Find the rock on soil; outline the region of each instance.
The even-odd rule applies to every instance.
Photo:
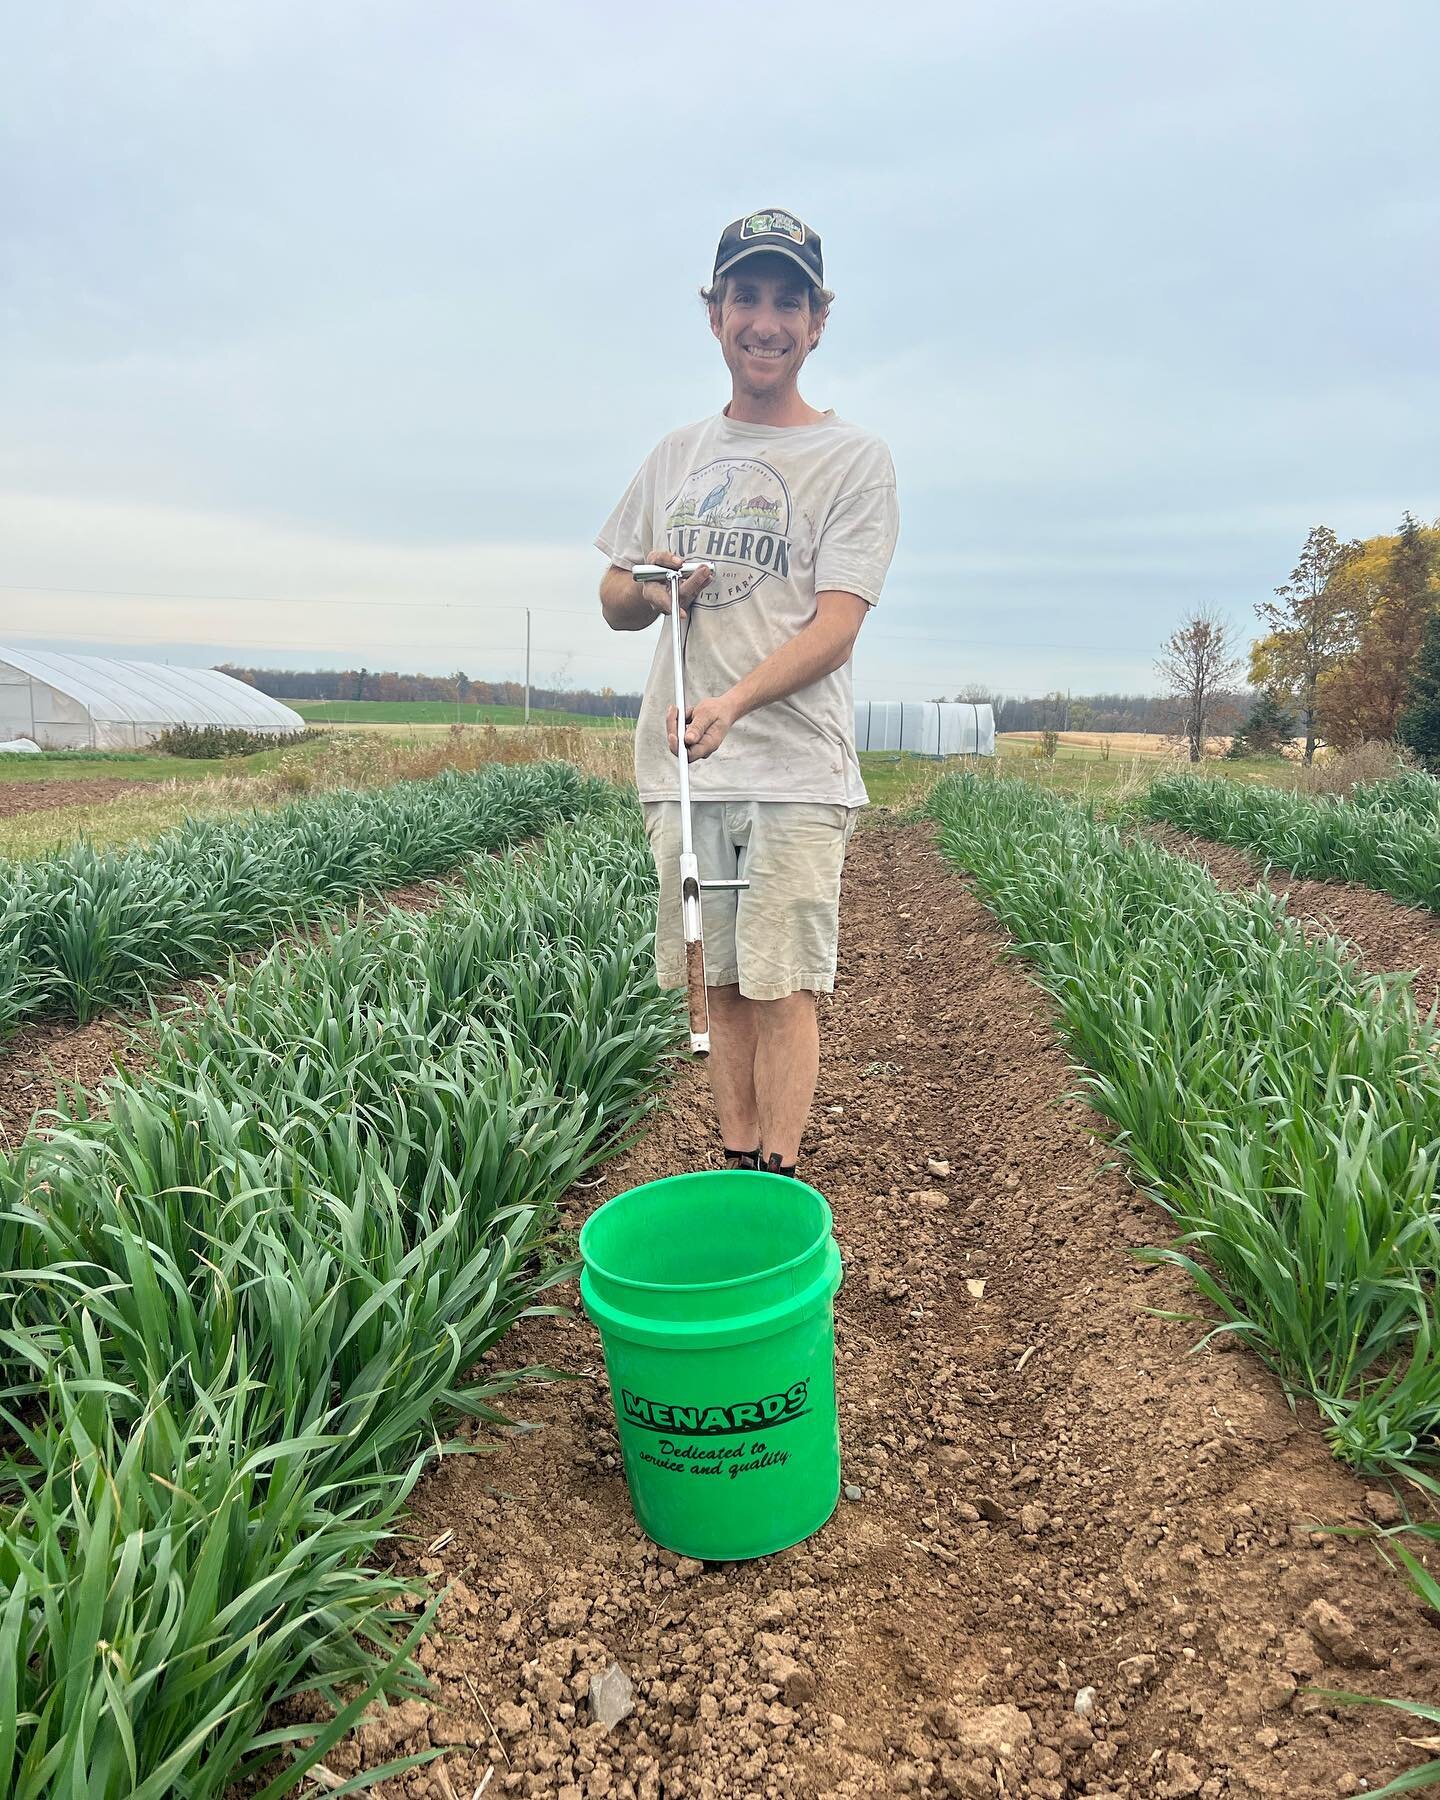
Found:
[[[1003,934],[916,829],[879,824],[856,835],[847,864],[839,988],[824,1010],[821,1088],[801,1171],[830,1198],[847,1272],[836,1308],[844,1480],[865,1493],[804,1545],[756,1562],[695,1568],[644,1540],[628,1508],[598,1339],[583,1317],[526,1320],[499,1348],[503,1366],[558,1365],[581,1378],[512,1395],[509,1411],[546,1429],[497,1435],[486,1455],[451,1458],[416,1488],[412,1534],[394,1545],[398,1566],[448,1593],[420,1659],[433,1682],[429,1734],[442,1762],[378,1786],[385,1797],[558,1796],[562,1800],[887,1800],[900,1795],[1109,1800],[1310,1800],[1351,1770],[1377,1787],[1417,1759],[1380,1708],[1337,1708],[1302,1691],[1323,1672],[1315,1602],[1337,1609],[1388,1666],[1347,1669],[1344,1684],[1379,1694],[1433,1695],[1440,1673],[1440,1634],[1369,1544],[1317,1530],[1367,1520],[1365,1488],[1329,1459],[1313,1415],[1292,1412],[1265,1371],[1242,1350],[1190,1352],[1205,1327],[1201,1302],[1174,1268],[1135,1263],[1129,1248],[1165,1238],[1165,1218],[1119,1176],[1057,1048],[1047,1001],[1007,955]],[[719,1164],[699,1070],[688,1068],[640,1142],[574,1198],[572,1224],[605,1196],[662,1173]],[[591,1690],[615,1662],[633,1682],[633,1710],[611,1729],[592,1717]],[[937,1203],[916,1204],[939,1146],[951,1168]]]

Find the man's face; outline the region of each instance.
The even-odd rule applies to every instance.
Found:
[[[738,388],[759,397],[795,384],[816,332],[803,276],[783,258],[758,255],[745,260],[725,278],[725,294],[720,308],[711,307],[711,325]]]

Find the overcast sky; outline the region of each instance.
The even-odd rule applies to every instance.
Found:
[[[982,680],[1011,693],[1154,687],[1153,653],[1189,607],[1218,604],[1249,640],[1254,603],[1285,577],[1312,522],[1364,536],[1440,512],[1440,142],[1435,87],[1440,21],[1436,0],[970,0],[962,4],[703,6],[402,0],[114,0],[57,4],[10,9],[0,130],[0,640],[187,662],[521,672],[526,604],[534,608],[535,680],[637,689],[653,646],[600,621],[593,533],[656,438],[728,399],[728,379],[697,299],[721,226],[744,210],[783,204],[821,231],[837,304],[802,391],[888,439],[901,485],[902,539],[882,602],[857,648],[857,693],[919,699]]]

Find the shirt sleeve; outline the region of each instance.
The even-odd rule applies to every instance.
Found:
[[[893,469],[887,452],[863,472],[864,484],[841,493],[826,516],[816,554],[815,577],[816,592],[839,590],[856,594],[872,607],[877,604],[897,541],[899,524],[897,495]]]
[[[653,467],[655,458],[653,453],[636,473],[594,541],[612,564],[627,570],[646,560],[655,543],[653,512]]]

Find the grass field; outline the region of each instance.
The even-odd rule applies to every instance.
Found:
[[[440,701],[406,702],[360,701],[286,701],[310,724],[415,724],[438,725],[465,724],[523,725],[525,721],[523,706],[458,704]],[[532,725],[571,725],[595,728],[633,727],[633,721],[567,711],[531,709]]]
[[[1034,756],[1032,741],[1023,737],[1000,736],[995,759],[956,758],[944,760],[891,752],[861,752],[858,759],[872,804],[903,808],[922,803],[941,776],[959,769],[1017,777],[1063,795],[1094,799],[1102,804],[1136,795],[1159,777],[1183,766],[1158,757],[1152,752],[1126,753],[1123,738],[1117,737],[1107,759],[1098,747],[1062,742],[1053,761]],[[1242,784],[1271,783],[1284,786],[1293,776],[1293,765],[1278,757],[1206,761],[1205,769]]]
[[[141,782],[196,779],[241,771],[264,771],[276,767],[284,750],[263,751],[246,758],[189,758],[130,751],[54,751],[0,756],[0,783],[23,782],[38,783],[112,779]]]

